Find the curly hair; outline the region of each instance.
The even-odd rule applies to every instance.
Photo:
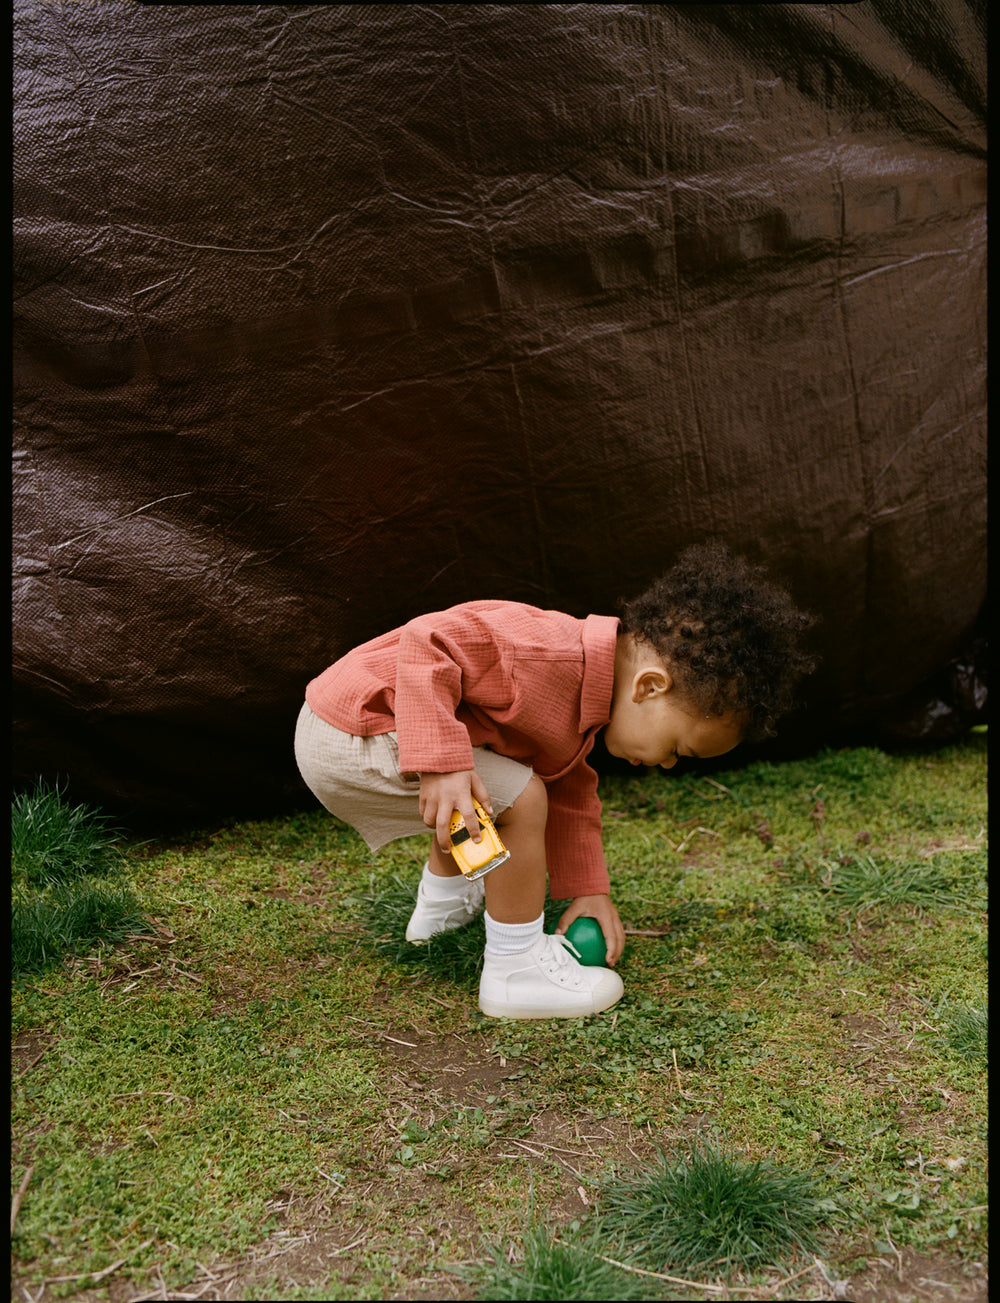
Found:
[[[794,689],[801,678],[815,668],[816,659],[801,648],[800,639],[815,622],[814,617],[796,608],[787,592],[766,580],[764,568],[732,554],[723,543],[715,541],[686,548],[672,568],[641,595],[622,605],[622,626],[638,640],[651,644],[669,666],[685,699],[707,715],[719,716],[732,711],[746,719],[745,740],[759,741],[774,734],[776,720],[794,705]]]

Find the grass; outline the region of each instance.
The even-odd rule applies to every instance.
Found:
[[[452,983],[478,983],[485,941],[485,933],[481,914],[467,925],[433,937],[424,945],[415,946],[405,940],[405,930],[414,907],[415,889],[413,883],[395,874],[386,886],[372,886],[371,890],[355,898],[375,952],[403,969]]]
[[[868,912],[887,907],[908,906],[921,911],[940,909],[981,910],[985,908],[985,890],[979,894],[968,881],[956,882],[932,863],[888,861],[880,864],[869,855],[864,857],[842,856],[837,864],[828,870],[828,891],[842,904],[857,912]],[[984,889],[986,871],[985,850],[980,859]]]
[[[254,1298],[835,1297],[837,1282],[851,1281],[849,1296],[891,1297],[898,1270],[949,1281],[956,1299],[974,1298],[986,1251],[986,1102],[985,735],[935,752],[891,755],[869,748],[829,750],[796,762],[603,780],[606,844],[616,902],[627,929],[623,1002],[597,1018],[532,1022],[486,1020],[475,1009],[482,922],[413,948],[402,939],[426,850],[421,839],[399,842],[374,860],[355,834],[317,808],[287,818],[221,825],[159,844],[116,843],[120,867],[82,874],[40,871],[42,893],[77,883],[131,891],[156,928],[116,943],[82,941],[12,987],[12,1195],[23,1187],[12,1240],[15,1293],[80,1298],[175,1293]],[[655,1243],[656,1217],[675,1239]],[[562,905],[547,903],[550,927]]]
[[[50,787],[38,781],[33,789],[15,795],[12,801],[11,837],[11,866],[14,877],[35,888],[65,882],[84,876],[103,876],[121,867],[122,834],[99,810],[86,804],[71,805],[58,786]]]
[[[817,1182],[801,1171],[784,1171],[766,1158],[749,1161],[721,1151],[716,1144],[694,1144],[688,1154],[673,1161],[661,1151],[655,1162],[632,1174],[617,1177],[604,1188],[600,1203],[602,1228],[638,1264],[655,1271],[667,1266],[686,1272],[720,1271],[729,1274],[736,1270],[784,1264],[798,1252],[815,1253],[822,1245],[818,1229],[835,1209],[835,1204],[823,1195]]]
[[[501,1246],[485,1243],[484,1248],[484,1265],[469,1275],[478,1285],[477,1297],[488,1300],[572,1300],[635,1300],[654,1299],[659,1296],[653,1282],[609,1262],[602,1250],[607,1247],[598,1233],[584,1233],[577,1227],[555,1239],[547,1225],[529,1222],[516,1243],[510,1240]]]
[[[985,1065],[988,1052],[988,1009],[986,1003],[952,1005],[945,997],[939,1004],[935,1014],[941,1024],[946,1045],[959,1058],[974,1064]]]
[[[15,881],[12,894],[11,933],[11,970],[18,976],[42,971],[59,963],[65,955],[94,942],[111,943],[124,940],[129,934],[141,930],[146,923],[131,888],[118,883],[60,883],[41,890],[27,890]]]
[[[11,833],[11,965],[15,977],[48,969],[84,945],[119,942],[147,926],[132,889],[123,880],[122,834],[94,806],[70,804],[58,787],[48,788],[39,782],[31,791],[16,794],[12,802]]]

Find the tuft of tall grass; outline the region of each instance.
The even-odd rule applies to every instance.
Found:
[[[693,1145],[688,1156],[670,1161],[662,1151],[649,1167],[605,1185],[600,1198],[600,1224],[606,1236],[619,1243],[632,1262],[652,1271],[731,1271],[780,1265],[797,1252],[816,1252],[821,1242],[821,1227],[835,1209],[812,1178],[802,1173],[782,1169],[767,1160],[747,1161],[720,1151],[714,1144]]]
[[[925,863],[900,864],[896,863],[880,864],[871,856],[843,858],[837,865],[828,867],[824,883],[830,894],[845,906],[858,912],[870,911],[882,907],[907,906],[925,912],[939,907],[965,911],[976,907],[977,903],[972,893],[962,886],[956,884],[934,867]]]
[[[104,876],[121,865],[121,834],[99,810],[86,804],[74,805],[67,801],[58,785],[49,788],[39,779],[32,790],[17,794],[12,800],[11,819],[11,865],[14,878],[38,887],[53,883],[65,882],[84,876]]]
[[[466,925],[434,936],[425,944],[414,944],[405,940],[405,931],[416,902],[418,883],[408,884],[394,874],[390,886],[359,898],[364,926],[375,951],[401,966],[417,969],[431,976],[459,984],[471,984],[478,980],[485,943],[484,923],[481,915],[473,918]]]
[[[66,954],[99,940],[114,942],[148,926],[133,893],[122,880],[121,834],[99,810],[86,805],[70,805],[57,786],[49,789],[39,781],[32,791],[16,795],[12,801],[11,967],[13,976],[41,971],[58,963]]]
[[[651,1284],[604,1261],[600,1254],[601,1246],[592,1231],[586,1237],[580,1230],[565,1232],[555,1239],[545,1225],[535,1224],[524,1228],[520,1246],[509,1243],[499,1247],[488,1243],[484,1246],[486,1261],[474,1270],[478,1286],[477,1297],[484,1300],[573,1300],[577,1301],[654,1299],[659,1295]]]
[[[11,966],[14,974],[42,971],[58,963],[66,955],[96,941],[114,943],[149,926],[130,888],[118,882],[56,884],[41,892],[15,891],[12,898],[11,925]]]
[[[988,1008],[987,1004],[951,1004],[944,998],[934,1012],[943,1024],[945,1043],[954,1054],[972,1064],[985,1064],[988,1056]]]

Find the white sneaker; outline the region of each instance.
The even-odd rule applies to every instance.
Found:
[[[484,907],[485,891],[482,880],[470,881],[463,879],[454,894],[443,899],[431,899],[422,878],[419,886],[416,905],[405,932],[406,939],[412,943],[425,944],[433,935],[463,926],[471,920]]]
[[[568,950],[569,944],[562,936],[543,934],[528,951],[512,955],[485,954],[479,994],[479,1007],[486,1016],[531,1019],[584,1016],[605,1010],[617,1002],[624,993],[624,985],[618,974],[607,968],[581,965]]]

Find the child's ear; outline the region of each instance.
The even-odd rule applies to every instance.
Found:
[[[634,683],[633,700],[637,703],[652,698],[664,695],[672,687],[672,680],[669,672],[662,668],[647,667],[636,675]]]

